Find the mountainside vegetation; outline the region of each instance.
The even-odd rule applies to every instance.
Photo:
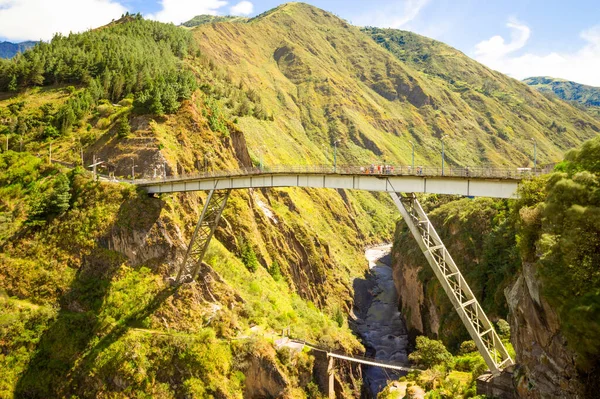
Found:
[[[532,165],[531,137],[538,141],[538,162],[558,161],[565,151],[598,134],[600,122],[584,112],[486,68],[445,45],[406,32],[357,28],[326,12],[302,3],[288,3],[251,19],[200,16],[181,27],[145,20],[138,15],[126,15],[108,25],[80,34],[60,35],[8,60],[0,60],[0,378],[0,397],[264,397],[317,398],[324,389],[318,375],[327,362],[313,354],[275,349],[274,340],[289,326],[292,336],[348,353],[360,354],[365,350],[351,332],[345,316],[351,313],[353,280],[365,276],[364,246],[391,240],[397,216],[390,199],[383,194],[341,190],[283,189],[237,191],[232,194],[196,281],[173,289],[168,278],[176,273],[206,197],[205,192],[150,197],[130,184],[94,180],[86,169],[96,161],[100,172],[134,180],[264,165],[332,165],[335,145],[338,164],[409,164],[413,140],[418,164],[438,165],[441,136],[447,134],[447,160],[451,166],[490,165],[513,167]],[[473,264],[465,273],[492,314],[504,316],[507,306],[499,299],[502,286],[519,267],[514,205],[506,201],[431,198],[432,220],[462,222],[477,214],[481,217],[469,225],[482,235],[465,244],[465,255],[481,261],[487,272]],[[335,387],[341,398],[360,395],[359,368],[340,361]],[[560,238],[549,224],[550,240],[529,235],[531,241],[543,240],[556,264],[595,259],[578,259],[549,245]],[[576,152],[562,170],[576,184],[595,187],[593,177],[580,175]],[[594,308],[588,291],[582,303],[556,297],[556,306]],[[475,360],[466,359],[468,372],[477,367]],[[459,324],[448,315],[447,329]],[[453,351],[465,337],[456,337]],[[580,284],[590,270],[577,277]]]
[[[520,198],[515,201],[484,199],[468,199],[452,200],[431,196],[424,199],[424,207],[429,210],[430,219],[454,258],[459,260],[459,266],[489,318],[498,321],[498,330],[508,315],[506,295],[525,265],[531,265],[539,281],[541,295],[557,314],[561,332],[568,348],[577,354],[576,365],[589,398],[595,395],[600,367],[600,349],[596,338],[600,332],[600,276],[597,266],[600,262],[600,224],[597,218],[599,206],[600,136],[565,154],[565,160],[557,165],[553,173],[526,182],[520,190]],[[468,339],[468,334],[418,248],[410,249],[413,237],[401,221],[398,226],[395,244],[395,263],[405,268],[416,270],[426,298],[422,308],[430,310],[422,313],[420,323],[411,320],[410,307],[404,308],[410,325],[421,333],[440,338],[454,351],[458,351],[461,343]],[[434,332],[432,325],[439,326]]]
[[[596,117],[600,117],[600,88],[592,86],[580,84],[572,81],[547,77],[531,77],[523,80],[523,82],[543,93],[549,94],[553,94],[566,101],[572,102],[575,105],[587,111]]]

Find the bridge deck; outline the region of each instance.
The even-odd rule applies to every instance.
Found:
[[[293,339],[289,339],[289,342],[292,343],[308,347],[314,350],[326,353],[327,356],[352,362],[370,366],[383,368],[398,371],[408,372],[419,369],[412,368],[396,363],[388,361],[360,356],[351,356],[331,351],[303,341]]]
[[[299,187],[364,190],[368,191],[429,193],[502,198],[516,198],[519,181],[530,175],[524,175],[516,169],[448,168],[443,176],[438,168],[422,168],[396,167],[379,172],[357,167],[339,167],[334,171],[332,167],[291,167],[262,168],[253,168],[231,171],[210,172],[205,174],[176,176],[165,179],[139,180],[135,183],[151,193],[165,193],[212,190],[217,189],[269,188],[276,187]]]

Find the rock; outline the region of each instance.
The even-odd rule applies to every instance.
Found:
[[[511,340],[517,354],[516,362],[518,366],[514,374],[515,384],[520,398],[572,398],[583,397],[584,387],[578,378],[578,372],[575,366],[576,354],[566,346],[566,341],[561,333],[557,314],[540,295],[541,287],[532,264],[524,263],[522,272],[513,286],[506,289],[505,294],[509,307],[509,322],[511,326]]]

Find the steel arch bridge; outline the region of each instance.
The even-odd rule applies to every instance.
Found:
[[[468,196],[472,197],[517,198],[519,182],[536,174],[527,169],[449,168],[445,171],[428,167],[380,167],[280,166],[267,168],[250,168],[228,171],[209,172],[200,174],[176,176],[163,179],[137,180],[133,182],[150,194],[201,191],[208,191],[208,195],[176,279],[178,284],[194,280],[198,275],[202,261],[232,190],[254,188],[295,187],[342,189],[388,192],[440,283],[492,373],[496,376],[506,367],[514,363],[456,264],[420,204],[415,193],[431,193]]]

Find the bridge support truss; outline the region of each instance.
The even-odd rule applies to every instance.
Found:
[[[391,197],[399,210],[439,281],[478,348],[491,372],[495,375],[500,374],[502,368],[514,364],[494,329],[451,256],[413,193],[401,196],[392,192]]]
[[[176,279],[176,283],[180,284],[185,282],[192,281],[197,277],[203,259],[211,239],[213,236],[222,214],[230,194],[230,190],[217,190],[213,189],[209,193],[189,245],[183,261],[179,269]]]

